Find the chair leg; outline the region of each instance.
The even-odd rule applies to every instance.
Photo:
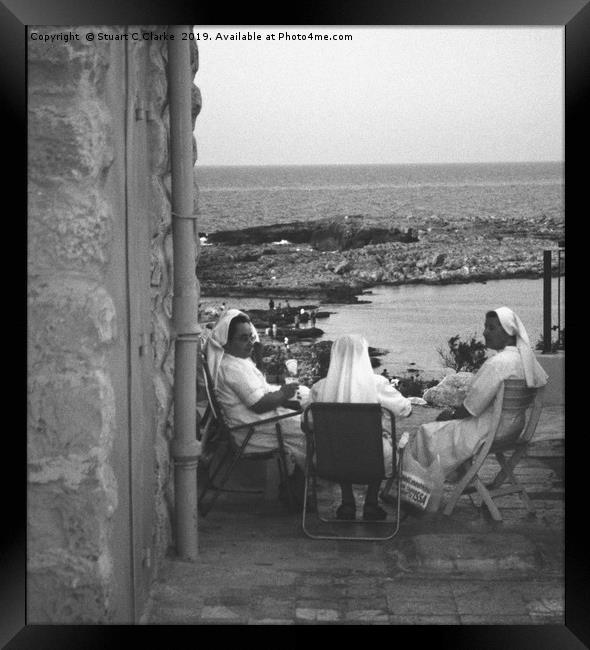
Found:
[[[519,494],[528,512],[532,514],[536,514],[536,509],[533,505],[528,494],[527,493],[524,487],[520,486]]]
[[[397,478],[394,473],[390,478],[387,479],[384,486],[380,491],[379,495],[383,501],[387,502],[388,498],[392,499],[390,492],[394,482]]]
[[[224,486],[228,480],[234,468],[241,457],[241,453],[236,454],[227,468],[220,481],[219,485],[215,487],[215,492],[210,501],[207,507],[201,507],[199,502],[199,513],[204,517],[210,511],[217,500]]]
[[[458,501],[466,487],[470,484],[479,469],[480,465],[474,463],[465,474],[456,486],[451,496],[446,503],[443,514],[447,516],[451,515]]]
[[[309,490],[310,474],[311,464],[311,460],[308,455],[306,458],[305,472],[304,491],[303,499],[302,518],[302,527],[304,534],[311,538],[315,536],[309,532],[307,528],[307,509]],[[317,501],[317,493],[315,487],[315,481],[314,483],[314,495]]]
[[[214,498],[210,506],[206,507],[202,505],[204,501],[205,497],[212,488],[218,493],[218,488],[214,482],[219,472],[231,454],[231,450],[228,446],[223,456],[216,466],[215,469],[211,475],[208,474],[206,483],[198,499],[198,505],[199,513],[204,516],[208,513],[217,497]]]
[[[525,450],[524,449],[514,452],[510,458],[506,459],[503,454],[497,452],[496,457],[502,469],[493,481],[492,486],[497,489],[507,477],[514,487],[514,492],[517,492],[521,498],[528,512],[532,514],[536,513],[536,510],[532,504],[528,495],[524,487],[516,478],[513,471]],[[497,482],[498,476],[506,477],[501,482]]]
[[[495,456],[501,468],[494,478],[492,482],[488,486],[488,488],[493,489],[499,488],[503,484],[507,477],[505,469],[506,459],[502,452],[496,452]]]
[[[491,515],[493,520],[498,521],[503,521],[499,510],[495,504],[490,494],[483,483],[477,475],[474,481],[475,482],[475,486],[478,492],[489,511]]]
[[[275,500],[277,493],[281,474],[280,461],[277,457],[277,465],[272,461],[266,461],[265,476],[264,499],[267,501]]]
[[[287,496],[290,510],[294,512],[295,506],[295,500],[289,480],[288,465],[286,456],[286,452],[283,440],[280,424],[277,422],[275,426],[277,434],[278,446],[278,457],[279,469],[281,480],[284,484],[287,492]]]

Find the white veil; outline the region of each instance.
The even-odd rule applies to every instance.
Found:
[[[530,343],[528,335],[522,322],[518,316],[508,307],[503,306],[494,310],[504,330],[511,336],[516,336],[516,346],[519,352],[523,364],[526,383],[528,387],[539,387],[546,384],[548,376],[536,359]]]
[[[222,358],[225,352],[224,347],[227,343],[229,326],[234,317],[241,315],[247,316],[239,310],[233,308],[226,311],[219,319],[213,328],[205,344],[205,354],[209,370],[215,387],[217,383],[217,375]],[[259,337],[255,327],[252,324],[252,330],[258,342]]]
[[[318,390],[316,401],[329,402],[356,403],[377,403],[378,399],[374,373],[370,361],[367,342],[362,336],[353,334],[340,336],[335,340],[331,350],[330,364],[326,378]]]

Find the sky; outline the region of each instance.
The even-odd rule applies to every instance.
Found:
[[[202,93],[202,108],[195,127],[199,165],[275,165],[562,161],[564,154],[564,27],[416,27],[396,26],[373,28],[344,26],[212,27],[195,28],[200,65],[194,81]],[[313,40],[300,38],[307,35],[352,36],[350,40]],[[225,40],[217,36],[258,35],[260,40]]]

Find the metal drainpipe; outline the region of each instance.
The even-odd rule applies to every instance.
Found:
[[[174,282],[173,299],[173,324],[175,335],[174,406],[174,438],[172,444],[174,467],[176,545],[177,555],[186,560],[197,560],[198,551],[197,516],[197,462],[201,447],[196,438],[196,373],[198,337],[200,330],[198,323],[198,290],[195,272],[195,217],[193,213],[193,159],[191,105],[191,76],[189,42],[181,40],[181,32],[190,32],[190,26],[171,26],[171,32],[175,38],[168,43],[168,61],[170,132],[172,225]]]

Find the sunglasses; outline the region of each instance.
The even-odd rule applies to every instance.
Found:
[[[244,334],[237,337],[234,337],[234,341],[235,340],[242,342],[249,342],[247,341],[255,342],[257,337],[253,334],[247,335],[249,334]]]

